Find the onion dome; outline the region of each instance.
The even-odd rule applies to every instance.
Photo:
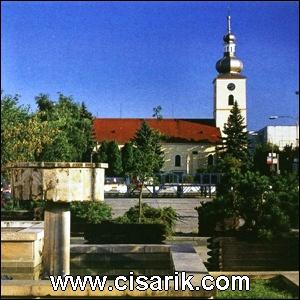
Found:
[[[241,72],[243,68],[243,64],[240,60],[235,57],[231,57],[227,56],[219,60],[216,64],[216,68],[218,72],[223,74],[226,73],[239,73]]]
[[[231,19],[229,15],[227,18],[227,34],[223,37],[224,43],[224,54],[223,58],[219,60],[216,64],[216,68],[219,73],[224,74],[228,73],[237,74],[241,72],[243,68],[243,64],[242,61],[235,57],[235,49],[236,45],[235,43],[236,39],[235,35],[231,32],[231,25],[230,21]]]

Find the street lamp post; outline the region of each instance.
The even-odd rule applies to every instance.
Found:
[[[274,163],[274,157],[276,157],[277,161],[276,166],[277,164],[277,170],[276,170],[278,174],[280,173],[279,166],[279,153],[278,153],[274,155],[274,139],[276,139],[276,126],[274,129],[274,134],[275,138],[272,137],[271,146],[271,156],[270,160],[271,162],[270,171],[273,172],[274,172],[275,167],[273,161]],[[277,116],[270,116],[269,119],[274,120],[272,119],[277,119]]]

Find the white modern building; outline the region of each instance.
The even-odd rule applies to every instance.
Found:
[[[257,130],[256,141],[258,143],[271,143],[275,145],[279,146],[280,150],[281,150],[287,145],[291,145],[294,147],[299,146],[299,135],[298,126],[294,125],[289,125],[281,126],[275,125],[277,126],[267,126],[258,131]]]

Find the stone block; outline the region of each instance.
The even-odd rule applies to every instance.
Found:
[[[1,222],[1,226],[4,230],[1,234],[1,266],[4,267],[35,267],[42,263],[42,253],[44,238],[43,222],[33,222],[11,221],[9,222]]]

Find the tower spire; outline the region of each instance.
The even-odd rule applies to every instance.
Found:
[[[230,35],[231,32],[231,17],[228,13],[227,20],[227,30]]]

